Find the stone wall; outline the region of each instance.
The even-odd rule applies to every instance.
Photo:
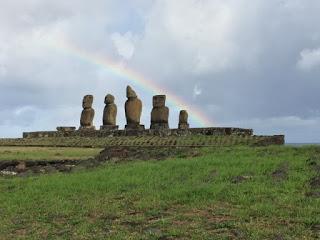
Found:
[[[2,139],[0,139],[0,146],[23,146],[46,147],[73,147],[96,148],[104,148],[108,146],[113,147],[124,147],[128,146],[135,147],[199,147],[214,147],[235,146],[239,145],[248,146],[257,146],[280,145],[284,144],[285,140],[283,135],[268,136],[240,135],[196,135],[176,136],[172,135],[167,137],[157,136],[137,136],[125,137],[121,136],[117,137],[54,137],[32,138]]]
[[[275,135],[271,136],[254,136],[254,138],[256,138],[255,144],[253,145],[260,146],[277,145],[284,145],[285,143],[285,136],[283,135]]]
[[[99,147],[123,145],[138,146],[152,146],[169,145],[186,146],[190,143],[190,146],[223,146],[244,145],[257,146],[280,145],[285,144],[285,135],[263,136],[259,136],[253,135],[253,129],[231,128],[192,128],[183,130],[181,129],[167,129],[157,130],[153,129],[143,130],[75,130],[71,128],[59,128],[59,131],[33,132],[22,133],[24,138],[0,142],[0,146],[4,144],[20,145],[48,146],[89,147]]]
[[[35,138],[58,137],[110,137],[114,136],[118,137],[121,136],[177,136],[200,135],[221,136],[232,135],[249,136],[253,135],[253,129],[231,128],[191,128],[186,130],[178,129],[170,129],[154,130],[150,129],[146,130],[87,130],[65,131],[51,131],[31,132],[27,132],[23,133],[23,138]]]

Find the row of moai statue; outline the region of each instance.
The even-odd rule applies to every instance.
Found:
[[[142,112],[142,101],[138,97],[135,91],[128,85],[126,91],[127,100],[125,104],[125,114],[127,123],[125,127],[126,130],[144,130],[145,126],[140,124],[140,120]],[[151,114],[151,122],[150,129],[155,129],[159,130],[164,129],[169,129],[169,108],[165,106],[166,99],[166,95],[157,95],[153,97],[153,108]],[[105,98],[105,106],[103,116],[103,125],[99,128],[102,130],[117,130],[118,126],[116,125],[117,111],[117,107],[115,103],[115,98],[109,93]],[[81,114],[80,125],[80,130],[95,130],[93,123],[95,112],[92,107],[93,101],[93,95],[86,95],[83,99],[83,110]],[[188,114],[186,110],[180,111],[178,129],[189,129],[188,118]]]

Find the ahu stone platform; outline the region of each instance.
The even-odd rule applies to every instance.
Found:
[[[52,137],[5,139],[0,139],[0,146],[47,147],[79,147],[84,148],[129,147],[141,148],[156,147],[198,147],[216,147],[247,146],[259,146],[280,145],[284,144],[284,135],[266,136],[259,136],[251,135],[253,136],[237,135],[197,135],[175,136],[174,135],[168,136],[151,136],[135,136],[125,137],[121,136],[107,137]]]
[[[57,127],[57,131],[23,132],[23,138],[19,139],[4,139],[0,142],[0,146],[4,145],[19,146],[50,146],[73,147],[95,147],[118,146],[134,146],[138,147],[145,146],[183,146],[181,147],[192,146],[202,147],[211,146],[227,146],[242,145],[257,146],[280,145],[285,145],[285,135],[261,136],[253,135],[253,129],[216,127],[206,128],[172,129],[154,129],[140,130],[126,129],[122,130],[105,128],[98,130],[90,129],[85,129],[77,130],[73,127]]]
[[[203,128],[176,129],[158,129],[136,130],[119,130],[115,129],[87,130],[89,129],[76,130],[72,127],[57,127],[57,131],[50,131],[28,132],[23,132],[23,138],[35,138],[58,137],[108,137],[134,136],[181,136],[196,135],[219,136],[226,136],[230,135],[245,136],[253,136],[253,129],[235,128],[225,128],[221,127]]]

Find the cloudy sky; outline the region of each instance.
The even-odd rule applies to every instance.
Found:
[[[0,137],[20,137],[23,131],[54,130],[56,126],[78,126],[83,94],[95,95],[94,107],[96,111],[95,126],[101,126],[104,96],[108,93],[114,94],[119,108],[118,121],[121,128],[125,123],[123,107],[125,100],[125,87],[130,83],[144,103],[142,122],[149,127],[152,92],[145,86],[123,74],[117,74],[108,68],[67,49],[65,43],[90,55],[104,57],[114,64],[138,73],[153,83],[172,93],[207,116],[214,126],[252,127],[256,134],[285,134],[288,142],[320,142],[320,0],[314,0],[111,0],[0,0]],[[176,128],[179,109],[172,104],[170,115],[170,126]],[[201,122],[191,120],[192,127],[201,127]]]

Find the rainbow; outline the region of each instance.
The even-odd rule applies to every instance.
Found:
[[[196,123],[200,127],[209,127],[213,124],[211,120],[198,108],[188,103],[174,93],[153,81],[147,78],[141,74],[133,70],[111,60],[104,56],[97,55],[80,48],[75,45],[64,39],[60,39],[59,41],[51,42],[50,45],[60,51],[62,51],[67,54],[81,59],[91,64],[96,65],[105,69],[112,74],[122,78],[126,79],[130,82],[137,85],[146,91],[153,95],[160,94],[166,94],[167,96],[168,105],[172,106],[178,110],[187,110],[189,113],[189,117],[191,121]]]

